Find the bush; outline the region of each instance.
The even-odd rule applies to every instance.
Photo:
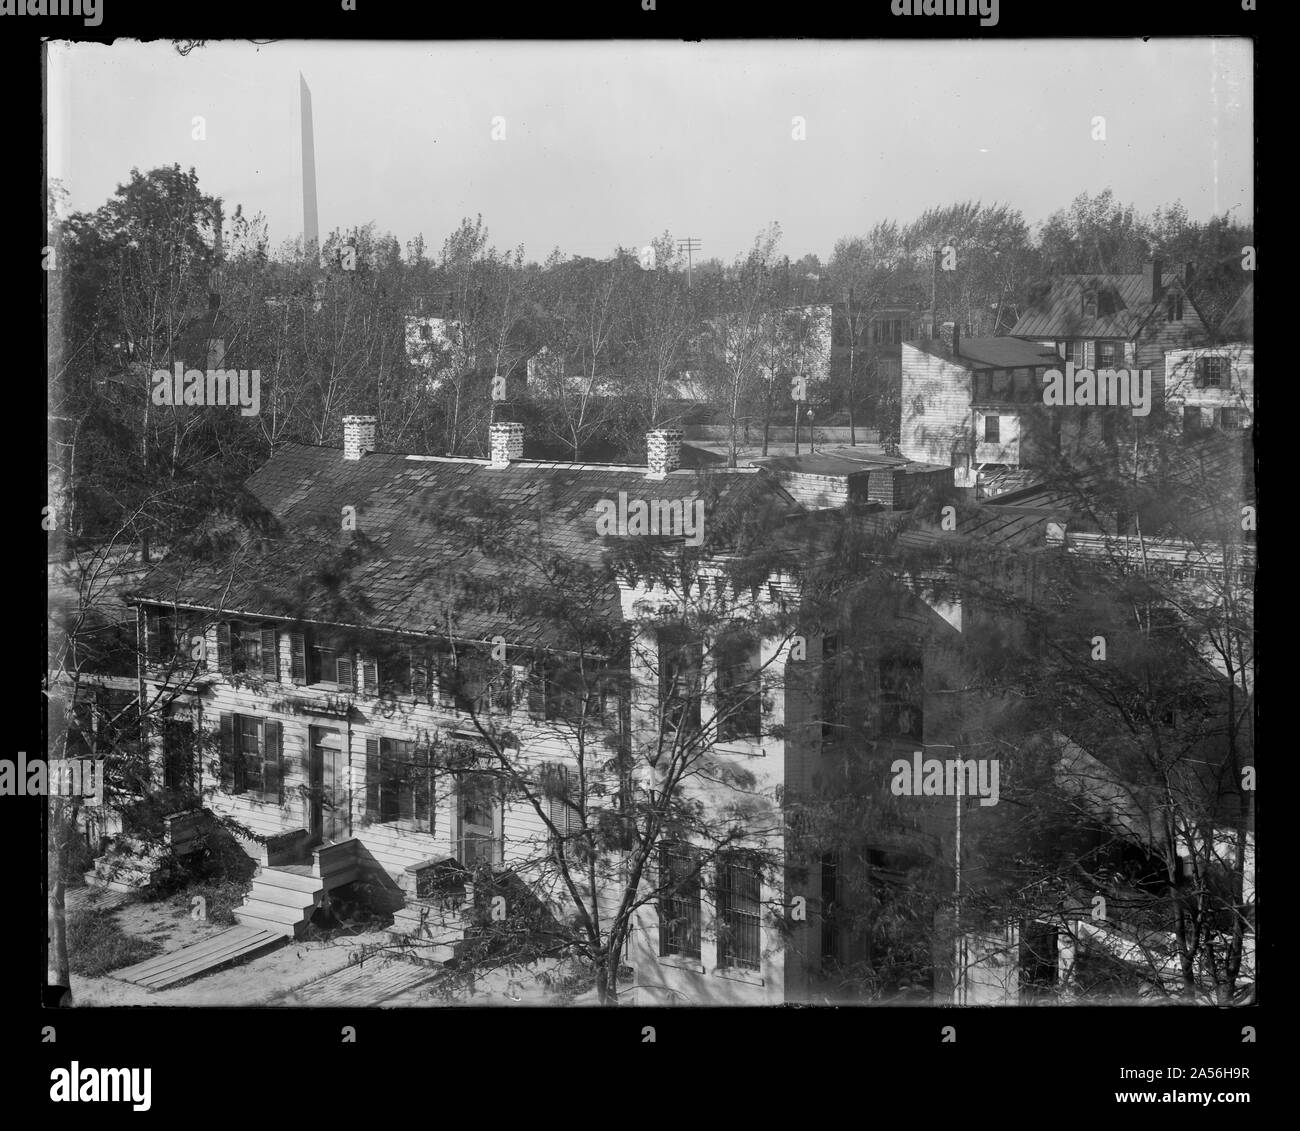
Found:
[[[237,923],[234,912],[242,903],[251,886],[251,881],[230,879],[212,882],[200,882],[173,892],[169,904],[189,911],[192,907],[194,897],[201,897],[205,902],[206,922],[221,925],[233,925]]]
[[[97,977],[147,959],[161,952],[162,948],[156,941],[128,934],[118,923],[114,911],[83,908],[69,914],[65,923],[70,972],[87,977]]]

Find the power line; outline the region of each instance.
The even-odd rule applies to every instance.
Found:
[[[679,252],[685,250],[688,257],[688,290],[690,289],[691,283],[692,253],[696,250],[700,250],[701,246],[701,240],[693,237],[689,237],[685,239],[677,241],[677,248]]]

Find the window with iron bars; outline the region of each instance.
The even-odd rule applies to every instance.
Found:
[[[700,942],[701,902],[698,856],[688,846],[666,845],[660,849],[660,869],[661,883],[666,890],[660,900],[660,956],[678,955],[698,959],[701,954]]]
[[[761,882],[756,869],[744,863],[736,856],[723,854],[717,864],[716,902],[718,943],[718,965],[725,968],[758,969],[761,964],[760,942]]]

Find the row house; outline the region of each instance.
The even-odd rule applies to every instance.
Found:
[[[596,523],[602,501],[632,498],[707,500],[711,523],[756,510],[776,524],[801,517],[801,508],[771,479],[755,469],[702,473],[679,469],[680,432],[651,433],[645,468],[530,461],[523,458],[522,425],[495,423],[489,460],[376,452],[374,417],[345,418],[344,450],[292,444],[280,448],[246,484],[273,521],[275,536],[219,562],[167,562],[133,596],[146,646],[145,695],[170,691],[173,702],[162,732],[154,735],[170,776],[188,777],[216,813],[232,818],[252,836],[244,846],[260,866],[241,921],[289,934],[298,932],[330,888],[363,879],[386,892],[400,923],[429,896],[428,882],[449,864],[525,878],[574,830],[575,811],[561,803],[549,812],[559,844],[529,801],[492,786],[476,767],[484,766],[482,726],[535,778],[575,773],[575,726],[580,719],[589,749],[648,740],[669,693],[662,676],[678,653],[661,640],[638,641],[622,671],[609,671],[609,691],[578,702],[566,693],[546,625],[490,595],[493,564],[426,520],[433,513],[473,522],[479,513],[455,513],[475,491],[578,563],[598,561],[611,545]],[[665,845],[653,874],[682,870],[680,907],[654,902],[626,957],[642,993],[670,995],[678,978],[689,1001],[783,1002],[787,961],[772,909],[786,905],[782,879],[751,868],[741,848],[778,852],[785,830],[776,800],[792,771],[786,741],[769,737],[783,716],[783,643],[753,640],[743,664],[771,681],[772,698],[737,713],[708,754],[720,780],[744,780],[743,800],[760,799],[752,816],[756,844],[742,846],[697,872],[698,846]],[[309,581],[321,560],[352,545],[358,552],[348,588],[362,599],[341,617],[328,592]],[[592,605],[616,622],[645,600],[670,599],[641,581],[624,581]],[[715,707],[734,687],[725,670],[699,669],[700,688],[685,713]],[[712,787],[714,807],[737,804],[734,787]],[[340,511],[354,516],[352,533],[337,533]],[[448,667],[454,665],[462,695],[449,693]],[[615,779],[601,787],[613,795],[633,784]],[[695,913],[690,891],[705,891],[704,908]],[[563,893],[555,893],[555,914],[565,914]],[[366,624],[341,623],[368,609]]]

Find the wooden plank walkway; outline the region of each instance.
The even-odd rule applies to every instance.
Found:
[[[228,963],[287,941],[285,936],[252,927],[240,925],[228,928],[200,941],[115,972],[110,976],[154,991],[211,971]]]
[[[373,959],[329,974],[285,995],[273,1004],[292,1006],[341,1007],[362,1007],[379,1005],[386,1000],[417,987],[439,976],[438,970],[397,960]]]

